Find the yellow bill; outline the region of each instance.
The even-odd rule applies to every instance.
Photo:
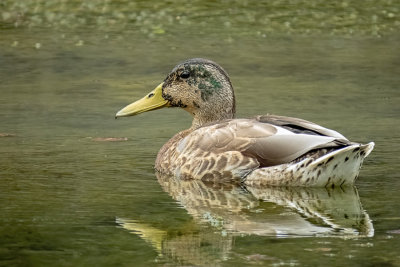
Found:
[[[131,104],[130,104],[119,111],[117,112],[116,117],[120,117],[131,116],[135,115],[152,110],[158,109],[160,108],[169,106],[169,102],[162,97],[162,89],[163,83],[159,84],[154,90],[141,99]]]

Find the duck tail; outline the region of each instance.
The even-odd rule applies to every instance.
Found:
[[[301,161],[294,163],[289,163],[276,166],[261,168],[254,171],[246,177],[245,184],[251,185],[287,186],[288,185],[296,186],[319,187],[339,187],[349,185],[353,185],[358,176],[362,164],[365,158],[370,154],[374,147],[374,141],[367,144],[362,144],[354,143],[326,154],[316,159],[310,158],[306,158]]]
[[[375,143],[373,142],[369,142],[368,144],[362,145],[362,148],[365,152],[365,154],[364,158],[368,156],[372,151],[374,149]]]
[[[364,160],[372,151],[375,145],[374,141],[367,144],[360,144],[356,143],[330,153],[316,160],[310,164],[310,169],[316,170],[319,166],[323,166],[323,170],[325,174],[320,176],[327,176],[316,181],[319,186],[329,187],[349,185],[353,185],[358,176]]]

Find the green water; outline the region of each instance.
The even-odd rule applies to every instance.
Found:
[[[320,1],[229,2],[197,1],[190,4],[182,1],[159,3],[155,1],[132,2],[124,1],[1,1],[0,11],[0,266],[181,266],[249,266],[400,266],[400,162],[400,51],[400,4],[396,1],[361,1],[331,3]],[[176,63],[191,57],[205,57],[220,63],[230,75],[236,93],[238,117],[269,113],[300,117],[337,130],[352,140],[360,142],[374,141],[377,147],[365,161],[355,188],[332,190],[320,189],[250,188],[182,182],[154,175],[153,164],[158,150],[173,134],[188,127],[192,120],[186,112],[176,109],[159,110],[130,118],[113,119],[120,108],[146,94],[161,82]]]

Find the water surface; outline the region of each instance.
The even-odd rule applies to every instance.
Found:
[[[328,261],[330,266],[396,266],[400,261],[400,222],[399,171],[400,95],[399,91],[400,63],[397,5],[383,1],[378,5],[304,7],[303,12],[295,5],[241,5],[197,3],[192,6],[154,6],[139,2],[129,5],[104,3],[102,17],[95,12],[100,2],[78,6],[58,6],[56,1],[38,5],[36,9],[23,9],[22,2],[5,1],[0,32],[0,150],[0,265],[56,266],[95,265],[227,265],[317,266]],[[332,190],[322,189],[254,188],[198,183],[183,183],[167,177],[156,177],[153,168],[154,160],[159,149],[172,135],[190,126],[191,118],[185,111],[174,109],[160,110],[130,118],[114,120],[116,111],[147,93],[160,83],[177,63],[190,57],[205,57],[220,63],[230,75],[236,93],[238,117],[269,113],[300,117],[337,130],[352,140],[360,142],[374,141],[377,147],[366,160],[354,188]],[[14,17],[18,8],[25,10],[24,19]]]

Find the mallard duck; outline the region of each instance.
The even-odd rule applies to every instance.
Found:
[[[340,133],[305,120],[289,117],[273,115],[261,115],[250,118],[235,119],[235,96],[228,74],[223,68],[213,61],[194,57],[175,66],[162,83],[141,99],[119,110],[115,117],[130,116],[166,107],[180,107],[194,116],[191,127],[176,134],[160,149],[155,162],[155,170],[163,174],[176,176],[180,179],[200,179],[204,181],[222,182],[233,181],[251,185],[308,186],[332,187],[353,184],[357,177],[364,158],[373,150],[374,143],[362,144],[351,142]]]

